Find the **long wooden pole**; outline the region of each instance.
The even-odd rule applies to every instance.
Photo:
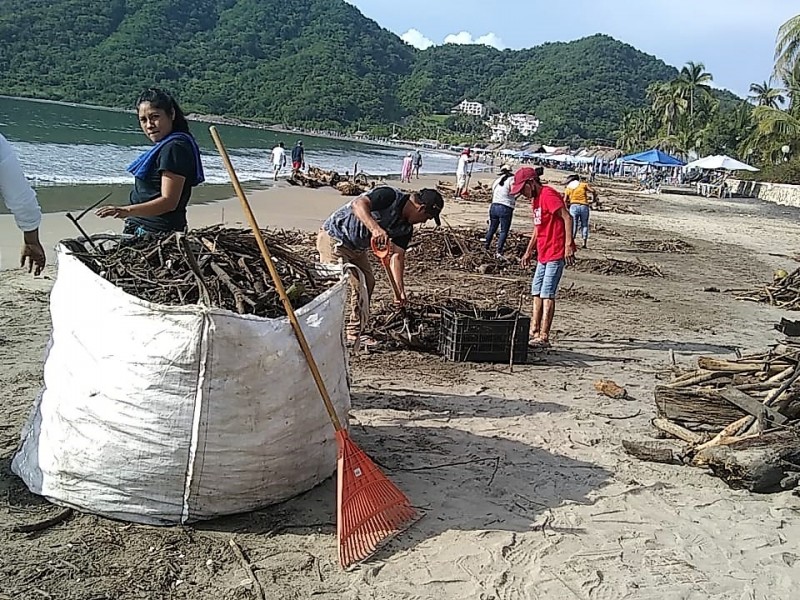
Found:
[[[326,409],[334,427],[337,432],[343,429],[305,336],[287,294],[279,274],[274,264],[248,200],[242,188],[223,142],[215,126],[209,128],[212,137],[230,177],[234,189],[239,199],[269,272],[310,370]]]

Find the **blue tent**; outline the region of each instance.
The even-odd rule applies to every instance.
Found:
[[[624,156],[620,159],[623,162],[651,165],[661,167],[665,167],[684,166],[684,162],[657,149],[652,149],[647,151],[635,154]]]

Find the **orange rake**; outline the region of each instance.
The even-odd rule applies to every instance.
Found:
[[[312,353],[264,240],[257,222],[216,127],[211,126],[210,133],[221,156],[275,286],[334,428],[338,449],[337,472],[337,531],[340,564],[345,568],[365,559],[375,552],[380,544],[409,526],[417,519],[417,512],[411,505],[407,497],[386,477],[369,457],[351,440],[347,431],[340,422]]]

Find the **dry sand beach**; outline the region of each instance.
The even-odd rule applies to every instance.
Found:
[[[0,569],[0,598],[85,600],[182,599],[243,600],[260,597],[228,544],[232,537],[245,552],[266,598],[524,600],[703,599],[796,599],[800,575],[800,498],[788,492],[764,496],[733,490],[703,469],[639,462],[622,452],[621,438],[651,433],[654,387],[670,368],[670,350],[680,364],[691,365],[699,355],[733,356],[736,349],[764,347],[778,339],[772,325],[787,313],[704,290],[757,286],[769,281],[775,268],[793,269],[800,226],[798,212],[749,200],[716,200],[685,196],[637,196],[619,187],[612,193],[642,214],[593,213],[594,232],[581,257],[640,259],[660,266],[665,278],[636,278],[567,271],[555,321],[555,351],[522,365],[455,364],[409,352],[381,352],[352,358],[352,436],[426,515],[362,566],[343,573],[337,564],[335,537],[335,481],[331,480],[299,497],[264,510],[186,527],[162,528],[133,525],[79,513],[41,532],[14,533],[15,524],[39,520],[60,510],[28,492],[8,468],[25,418],[42,379],[42,357],[49,333],[48,292],[56,271],[51,265],[42,279],[10,269],[0,274]],[[250,194],[261,225],[315,230],[326,215],[347,200],[331,189],[309,190],[289,187]],[[243,221],[236,200],[191,207],[191,226]],[[449,224],[484,225],[486,204],[448,202],[444,213]],[[632,241],[676,239],[693,244],[689,254],[636,253]],[[62,214],[46,214],[41,233],[48,246],[76,232]],[[630,392],[626,400],[612,400],[596,394],[594,380],[611,378]],[[0,217],[3,254],[15,253],[18,236],[9,218]],[[121,229],[121,223],[86,218],[83,224],[89,232]],[[530,229],[530,208],[520,205],[512,226],[521,232]],[[443,285],[481,286],[481,279],[455,274]],[[558,183],[564,175],[547,172]]]

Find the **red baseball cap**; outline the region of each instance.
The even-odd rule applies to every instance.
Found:
[[[520,193],[525,184],[530,181],[539,181],[539,173],[533,167],[522,167],[515,173],[513,182],[510,188],[511,195],[516,195]]]

